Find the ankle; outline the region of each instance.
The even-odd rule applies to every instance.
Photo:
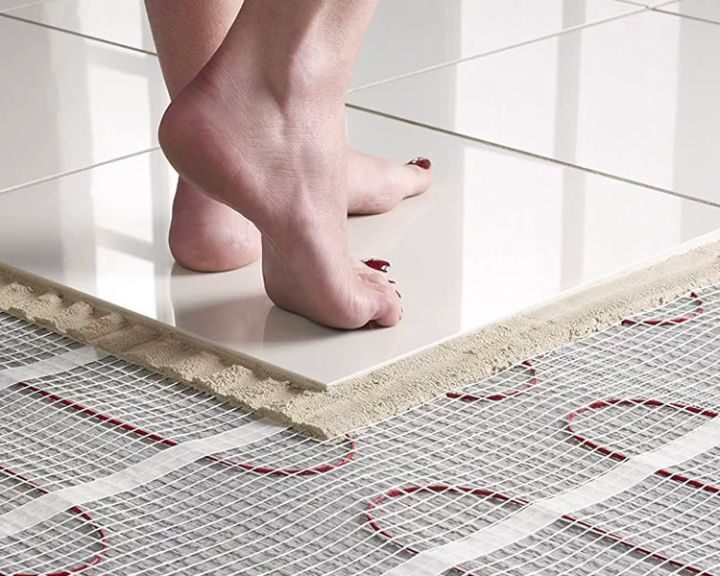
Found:
[[[240,84],[235,88],[239,90],[249,82],[254,89],[263,91],[283,107],[297,100],[306,102],[344,101],[354,64],[353,51],[339,51],[327,34],[320,34],[313,23],[292,17],[283,0],[277,14],[269,1],[250,2],[246,0],[242,10],[242,16],[230,31],[226,40],[210,61],[222,80],[229,81],[227,70],[236,70],[240,66],[244,72],[231,74]],[[276,28],[278,19],[283,19],[284,32],[274,34],[271,42],[267,36],[268,31]]]

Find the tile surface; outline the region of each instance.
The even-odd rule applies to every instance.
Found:
[[[661,9],[666,12],[707,20],[718,23],[720,23],[720,2],[717,0],[681,0],[661,6]]]
[[[154,51],[154,44],[147,19],[143,0],[43,0],[38,3],[9,11],[12,15],[42,24],[59,28],[80,34],[109,41],[140,50]]]
[[[188,272],[173,264],[165,244],[174,177],[158,151],[0,195],[0,260],[61,282],[192,333],[328,384],[468,330],[473,329],[552,298],[561,292],[633,264],[720,226],[719,209],[544,161],[537,160],[368,114],[350,111],[348,132],[353,146],[402,161],[420,153],[434,159],[436,182],[428,194],[403,202],[397,210],[381,216],[350,219],[351,252],[359,258],[382,257],[392,261],[391,273],[403,295],[405,317],[397,328],[343,332],[326,329],[278,309],[263,294],[259,263],[234,272],[208,275]]]
[[[502,48],[549,34],[555,34],[567,28],[630,12],[638,7],[612,0],[465,0],[395,0],[388,2],[380,2],[362,49],[352,84],[356,87],[446,62]],[[155,50],[141,0],[46,0],[40,4],[12,11],[14,15],[34,21],[145,50]]]
[[[166,98],[156,58],[41,27],[0,17],[0,54],[13,56],[0,58],[0,134],[0,192],[8,188],[144,150],[156,144],[156,125],[166,104]]]
[[[0,11],[10,10],[26,6],[44,1],[42,0],[0,0]]]
[[[720,26],[667,14],[648,11],[478,59],[352,93],[349,101],[359,106],[578,165],[713,202],[720,202],[720,92]]]

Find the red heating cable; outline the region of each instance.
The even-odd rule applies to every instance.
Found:
[[[653,408],[662,407],[683,411],[710,418],[718,416],[717,412],[692,405],[677,402],[667,403],[652,399],[635,398],[633,399],[609,399],[595,401],[568,414],[566,428],[571,435],[572,439],[584,446],[619,461],[624,461],[629,457],[621,452],[602,445],[579,434],[573,426],[574,421],[583,413],[612,406],[640,405]],[[412,485],[392,489],[372,499],[366,508],[365,515],[371,529],[388,540],[395,538],[388,530],[383,528],[372,512],[387,500],[418,492],[441,493],[451,492],[489,498],[501,502],[507,502],[521,506],[529,504],[527,500],[484,488],[475,488],[468,486],[453,486],[445,484],[433,484],[424,486]],[[641,555],[700,576],[714,576],[709,572],[685,563],[645,547],[637,545],[606,529],[592,524],[571,515],[563,515],[561,519],[615,542]],[[448,393],[447,397],[471,401],[487,400],[498,401],[517,396],[523,393],[538,383],[536,371],[528,360],[522,363],[531,370],[531,378],[523,388],[504,393],[493,394],[483,397],[457,392]],[[688,321],[704,312],[703,303],[694,291],[689,295],[696,300],[696,308],[687,315],[668,319],[623,320],[622,325],[674,326]],[[667,469],[659,469],[656,474],[697,489],[713,493],[720,493],[720,486],[707,483]],[[397,545],[403,550],[413,555],[419,551],[411,546]]]
[[[653,408],[668,408],[706,417],[713,418],[718,416],[717,412],[692,405],[675,402],[667,403],[653,399],[636,398],[630,399],[610,399],[594,401],[566,415],[566,428],[573,440],[594,451],[622,462],[630,457],[619,451],[605,446],[584,436],[575,430],[574,423],[578,416],[584,413],[613,406],[643,406]],[[387,529],[383,528],[372,512],[387,500],[418,492],[438,493],[445,492],[468,494],[523,506],[531,502],[522,498],[512,497],[499,492],[483,488],[475,488],[467,486],[454,486],[443,484],[434,484],[425,486],[411,485],[390,490],[371,500],[365,511],[365,515],[372,530],[389,540],[395,538]],[[617,543],[644,557],[662,562],[674,568],[681,569],[693,574],[703,576],[714,576],[712,573],[634,543],[611,531],[568,514],[561,516],[562,520]],[[656,474],[694,488],[715,494],[720,492],[720,486],[707,483],[667,469],[659,469]],[[410,546],[397,545],[403,550],[411,554],[417,554],[418,550]]]
[[[648,319],[640,320],[630,319],[630,318],[622,320],[621,325],[626,326],[642,325],[651,326],[675,326],[686,322],[705,312],[704,311],[703,303],[696,292],[691,292],[689,296],[695,300],[696,308],[684,316],[680,316],[668,319]]]
[[[167,446],[175,446],[180,443],[175,440],[147,430],[133,424],[119,419],[30,384],[21,381],[18,385],[86,415],[141,437],[146,438]],[[354,460],[357,447],[355,441],[348,437],[348,450],[343,457],[335,461],[315,466],[311,468],[280,468],[244,463],[211,455],[205,457],[210,460],[263,475],[284,476],[310,476],[327,473],[343,466]]]
[[[74,506],[67,511],[78,516],[86,523],[92,526],[94,535],[100,544],[100,550],[94,554],[91,558],[69,568],[42,573],[30,572],[24,572],[8,574],[0,570],[0,576],[72,576],[92,567],[100,563],[110,547],[104,530],[96,523],[89,513],[77,506]],[[48,491],[26,477],[0,464],[0,471],[17,480],[29,486],[42,494],[47,494]]]
[[[27,383],[17,383],[22,387],[108,424],[167,446],[175,446],[179,442],[121,420]],[[355,442],[348,438],[349,450],[341,459],[309,468],[276,468],[239,462],[210,455],[209,459],[229,466],[264,475],[283,476],[310,476],[330,472],[354,460],[357,447]],[[511,498],[500,493],[483,489],[437,484],[423,487],[413,486],[391,490],[371,501],[366,514],[371,526],[381,535],[390,538],[389,534],[379,526],[369,511],[387,499],[419,491],[458,491],[523,505],[528,502],[518,498]],[[608,531],[591,525],[568,515],[562,518],[601,534],[650,557],[667,562],[676,567],[683,567],[691,572],[705,576],[711,575],[625,541]],[[44,576],[71,576],[99,563],[108,547],[106,535],[89,514],[78,507],[73,507],[69,511],[75,513],[95,527],[104,549],[88,562],[66,570],[47,573]],[[531,377],[523,388],[504,393],[496,393],[483,397],[465,393],[449,392],[446,397],[468,401],[499,401],[522,394],[538,383],[536,371],[528,360],[521,363],[530,370]],[[698,303],[696,309],[685,316],[666,320],[651,319],[638,321],[627,319],[623,320],[622,325],[643,324],[653,326],[668,326],[683,323],[704,312],[701,301],[694,291],[691,295]],[[567,429],[573,432],[573,438],[592,448],[594,442],[579,437],[572,429],[572,420],[584,411],[622,402],[635,402],[640,400],[621,401],[612,400],[595,402],[569,415]],[[661,470],[656,473],[698,488],[713,491],[720,491],[718,487],[706,484],[666,470]],[[43,493],[48,492],[21,475],[1,465],[0,470],[24,482]],[[368,266],[386,272],[389,265],[386,261],[372,259],[365,262]],[[628,458],[621,453],[596,445],[593,449],[617,459]],[[659,403],[656,405],[678,407],[705,415],[711,412],[696,407]],[[18,573],[11,576],[40,576],[34,573]],[[641,400],[645,404],[659,401]],[[407,550],[416,553],[413,548],[403,547]]]
[[[88,416],[139,436],[167,446],[175,446],[180,443],[175,440],[147,430],[58,395],[28,383],[20,382],[15,385],[38,394],[43,397],[59,403]],[[210,455],[205,457],[211,460],[228,466],[263,475],[280,476],[312,476],[326,473],[342,467],[355,459],[357,447],[355,441],[348,437],[348,450],[343,457],[334,461],[309,468],[279,468],[238,462],[234,460]],[[79,507],[74,507],[68,510],[77,514],[95,528],[102,546],[102,551],[98,553],[90,560],[72,568],[40,574],[32,572],[13,573],[8,576],[72,576],[100,563],[109,547],[105,533],[95,522],[90,515]],[[0,464],[0,471],[18,479],[44,494],[48,492],[37,484],[18,473]],[[0,576],[6,576],[4,572],[0,571]]]
[[[537,372],[529,360],[525,360],[521,364],[527,368],[530,374],[530,378],[522,388],[517,389],[502,393],[494,393],[484,397],[462,392],[450,392],[446,394],[447,397],[467,401],[479,401],[483,400],[492,401],[500,401],[523,394],[538,383]]]

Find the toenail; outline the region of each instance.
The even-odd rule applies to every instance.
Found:
[[[402,296],[400,292],[396,289],[395,291],[399,298],[402,299]]]
[[[393,280],[389,279],[388,280],[387,279],[388,283],[392,284],[396,284],[397,283]]]
[[[385,260],[370,258],[372,259],[363,260],[364,264],[373,269],[383,272],[387,272],[390,267],[390,263]]]
[[[411,160],[406,164],[410,165],[414,165],[426,170],[431,169],[432,163],[430,159],[422,157],[416,157]]]

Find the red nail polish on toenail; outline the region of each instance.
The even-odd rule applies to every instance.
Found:
[[[402,299],[402,297],[401,293],[397,290],[395,290],[396,293],[399,298]]]
[[[373,269],[383,272],[387,272],[390,267],[390,263],[385,260],[370,258],[372,259],[363,260],[364,264]]]
[[[432,165],[432,161],[427,158],[421,157],[417,157],[406,163],[409,165],[414,165],[426,170],[430,169]]]
[[[393,280],[389,279],[388,280],[387,279],[388,283],[392,284],[396,284],[397,283]]]

